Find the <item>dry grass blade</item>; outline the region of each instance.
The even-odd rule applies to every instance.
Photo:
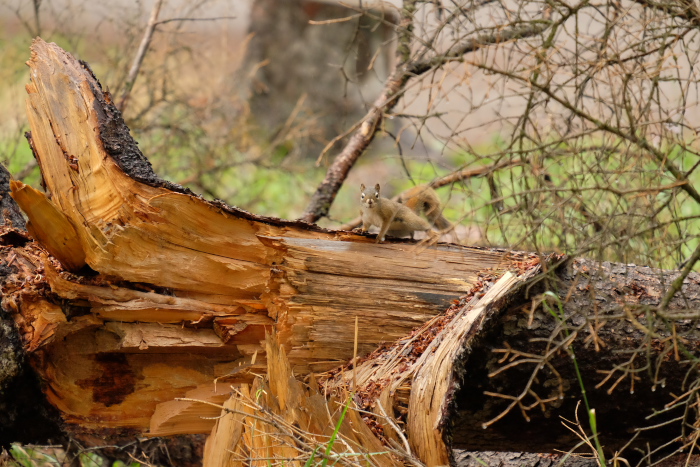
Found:
[[[349,466],[390,466],[403,464],[391,455],[364,423],[352,400],[342,402],[333,397],[327,400],[319,394],[315,385],[307,387],[295,379],[285,353],[274,335],[267,335],[266,342],[268,377],[256,379],[252,386],[243,385],[235,390],[221,408],[221,415],[206,444],[204,466],[280,465],[297,466],[331,463]]]

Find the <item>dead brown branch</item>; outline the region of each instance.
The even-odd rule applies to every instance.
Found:
[[[158,16],[164,1],[165,0],[156,0],[153,5],[150,16],[138,49],[126,79],[121,97],[118,106],[121,112],[125,111],[132,90],[153,37],[158,21]]]
[[[350,170],[372,141],[380,129],[384,114],[390,112],[396,106],[409,80],[456,60],[463,60],[464,55],[492,45],[538,35],[545,31],[550,25],[550,21],[544,21],[540,24],[514,27],[492,33],[480,35],[457,46],[453,51],[416,61],[405,61],[411,55],[406,52],[411,36],[401,31],[410,31],[414,11],[405,5],[399,32],[400,39],[397,54],[400,59],[395,70],[387,80],[384,89],[347,144],[328,169],[325,178],[315,192],[302,217],[306,222],[313,223],[327,215],[338,191]]]

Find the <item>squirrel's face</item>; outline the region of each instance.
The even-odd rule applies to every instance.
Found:
[[[366,188],[363,183],[361,186],[361,201],[362,205],[368,208],[373,208],[380,196],[380,188],[379,184],[376,185],[374,191]]]

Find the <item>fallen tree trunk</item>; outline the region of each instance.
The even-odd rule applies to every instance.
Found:
[[[331,232],[309,224],[262,217],[206,200],[157,177],[88,67],[54,45],[36,39],[32,49],[27,107],[32,130],[30,142],[42,171],[47,194],[13,181],[12,194],[29,218],[28,230],[39,243],[3,248],[3,261],[14,270],[5,280],[3,307],[12,313],[32,365],[43,381],[46,398],[59,412],[68,430],[85,442],[96,444],[134,435],[160,436],[211,432],[233,385],[249,383],[267,368],[264,335],[274,331],[295,376],[323,373],[326,391],[358,390],[358,402],[377,417],[388,416],[408,432],[409,450],[430,466],[449,462],[451,448],[532,451],[566,450],[577,439],[560,424],[559,415],[572,418],[582,392],[570,361],[576,358],[591,404],[606,416],[624,408],[630,397],[621,390],[626,376],[644,405],[663,409],[671,392],[687,393],[686,371],[693,366],[678,355],[697,350],[695,315],[658,317],[648,313],[663,293],[669,274],[637,267],[622,272],[583,261],[564,263],[564,258],[448,245],[426,247],[403,241],[374,244],[374,239],[348,232]],[[608,423],[602,429],[614,451],[643,420],[640,415]],[[682,296],[668,310],[692,309],[700,292],[697,276],[689,276]],[[353,358],[356,334],[359,355],[367,355],[351,372],[328,372]],[[659,432],[639,432],[637,443],[659,442]],[[378,437],[398,441],[402,436],[384,427]],[[677,425],[664,425],[662,435],[676,436]],[[641,361],[670,361],[665,365],[643,365]]]
[[[27,107],[32,130],[30,142],[41,167],[47,195],[14,181],[12,194],[29,218],[29,232],[58,262],[43,258],[33,271],[41,285],[50,285],[51,297],[24,285],[4,300],[16,314],[27,350],[33,355],[36,369],[45,377],[50,401],[61,410],[65,421],[84,430],[126,429],[158,435],[208,431],[214,422],[200,418],[212,412],[173,399],[186,395],[222,401],[230,382],[249,381],[252,376],[240,369],[261,370],[266,367],[261,339],[274,328],[296,374],[327,371],[353,356],[354,320],[359,317],[359,353],[365,353],[402,336],[439,313],[474,286],[479,270],[510,265],[515,257],[503,251],[443,246],[427,249],[407,242],[376,245],[373,239],[347,232],[330,232],[308,224],[261,217],[218,203],[211,203],[156,176],[130,136],[120,116],[89,69],[56,46],[39,40],[33,45]]]
[[[325,384],[328,390],[356,386],[365,409],[378,415],[398,410],[410,436],[412,448],[428,466],[448,463],[453,448],[478,451],[555,452],[575,447],[583,437],[591,439],[587,408],[595,409],[600,437],[608,455],[625,450],[625,458],[650,461],[693,444],[695,437],[695,398],[698,393],[697,354],[700,344],[697,331],[700,325],[700,275],[691,273],[666,314],[656,312],[667,286],[681,273],[580,259],[565,262],[546,273],[534,277],[535,269],[513,278],[501,277],[481,299],[438,319],[403,340],[362,360],[353,372],[340,372]]]

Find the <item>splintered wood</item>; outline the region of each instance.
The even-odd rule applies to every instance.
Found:
[[[295,379],[285,354],[273,335],[266,338],[267,378],[257,378],[251,387],[245,384],[232,387],[232,395],[221,407],[220,415],[205,448],[204,466],[284,465],[306,465],[309,460],[327,458],[330,462],[353,466],[414,465],[449,465],[451,451],[444,441],[444,423],[450,400],[449,394],[458,382],[453,372],[454,362],[462,356],[486,319],[499,310],[525,280],[534,276],[540,269],[535,259],[529,269],[519,276],[510,272],[504,274],[481,295],[472,295],[470,302],[448,316],[434,319],[419,332],[369,356],[354,371],[348,368],[325,383],[325,390],[333,392],[329,400],[319,394],[313,375],[308,387]],[[405,402],[409,410],[404,430],[394,414],[400,412],[396,394],[409,391],[411,396]],[[419,341],[435,329],[426,346],[420,347]],[[339,438],[333,441],[331,434],[334,427],[338,427]],[[415,347],[422,348],[411,358],[404,358]],[[377,383],[384,385],[380,398],[376,395]],[[374,391],[371,403],[364,396]],[[367,417],[373,407],[376,417]],[[357,387],[353,392],[351,385],[357,383]],[[363,416],[359,409],[366,409]]]
[[[524,282],[541,272],[539,257],[520,258],[519,274],[508,272],[499,277],[492,274],[486,277],[463,298],[467,303],[461,306],[453,306],[443,315],[434,318],[411,334],[384,349],[380,349],[363,359],[352,369],[348,366],[330,373],[324,385],[327,392],[335,393],[355,388],[361,409],[375,413],[375,434],[394,447],[399,447],[399,441],[408,439],[408,445],[400,452],[411,453],[427,465],[449,465],[451,450],[445,440],[445,426],[453,393],[459,384],[459,378],[455,373],[456,362],[463,358],[486,320],[503,308],[503,304],[515,296]],[[394,414],[398,414],[399,422],[393,421]]]
[[[20,272],[26,284],[44,284],[7,291],[2,305],[14,314],[33,364],[46,384],[46,393],[69,426],[79,427],[85,440],[90,429],[110,437],[140,433],[153,436],[186,433],[209,433],[216,422],[210,415],[218,410],[191,399],[220,404],[227,400],[230,385],[250,384],[272,364],[264,336],[274,331],[291,367],[284,374],[301,376],[332,369],[353,357],[354,321],[359,317],[359,353],[364,356],[381,345],[410,334],[477,286],[480,272],[515,270],[520,259],[503,251],[440,245],[428,248],[407,242],[375,244],[372,239],[349,232],[333,232],[303,223],[261,217],[205,199],[155,176],[110,99],[90,70],[57,46],[38,39],[32,45],[27,104],[33,150],[40,165],[46,189],[45,194],[15,181],[12,194],[30,219],[30,233],[50,256],[29,245],[22,250],[30,260]],[[392,413],[392,397],[411,391],[410,404],[424,404],[431,391],[424,386],[433,378],[449,379],[450,360],[465,340],[445,337],[428,352],[444,360],[432,374],[428,361],[414,371],[421,383],[410,388],[404,379],[391,385],[392,396],[382,393],[382,410]],[[216,428],[230,437],[246,436],[234,421],[251,408],[231,400],[232,418],[220,419]],[[377,370],[360,366],[357,377],[365,386]],[[457,331],[461,337],[479,321],[475,318]],[[446,388],[434,388],[433,399],[440,400]],[[291,378],[285,390],[275,390],[280,398],[293,386]],[[432,419],[415,421],[418,427],[435,423]],[[352,430],[363,430],[354,414]],[[518,280],[514,278],[502,286],[504,291]],[[260,387],[249,388],[251,398]]]
[[[264,465],[304,466],[311,454],[317,461],[334,458],[334,464],[341,460],[341,465],[393,466],[398,464],[363,421],[352,400],[348,401],[349,394],[342,400],[332,397],[328,400],[320,394],[314,384],[307,386],[296,380],[284,351],[274,336],[268,336],[265,341],[267,356],[267,377],[256,378],[251,386],[244,384],[233,388],[232,396],[221,406],[221,414],[206,444],[204,465],[208,467]]]

